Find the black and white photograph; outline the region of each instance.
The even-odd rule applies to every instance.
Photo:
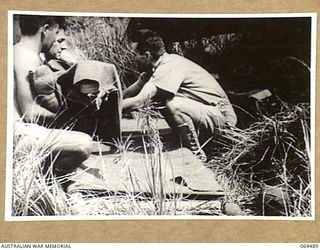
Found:
[[[314,220],[315,214],[315,149],[315,71],[316,15],[311,13],[281,14],[135,14],[16,11],[8,11],[8,67],[6,193],[6,220],[60,220],[165,219]]]

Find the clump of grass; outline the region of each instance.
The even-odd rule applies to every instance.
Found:
[[[142,134],[146,136],[146,139],[142,137],[145,154],[145,158],[147,162],[147,166],[151,169],[151,175],[150,177],[151,181],[150,186],[153,198],[154,203],[156,208],[156,213],[160,215],[162,214],[165,203],[164,179],[163,174],[164,170],[163,161],[163,145],[161,141],[159,131],[157,125],[158,120],[162,117],[158,111],[156,111],[155,105],[149,98],[145,104],[135,115],[142,132]]]
[[[310,152],[309,105],[305,104],[299,104],[291,107],[287,105],[283,106],[281,111],[272,117],[263,116],[260,121],[255,122],[248,128],[244,130],[240,130],[235,128],[223,130],[219,138],[214,142],[218,144],[218,150],[212,155],[212,159],[209,164],[218,175],[225,187],[229,191],[226,199],[241,205],[244,209],[248,209],[250,213],[257,215],[265,215],[267,209],[273,209],[266,202],[264,195],[270,193],[281,192],[282,201],[277,200],[281,208],[271,212],[278,215],[291,216],[311,216],[311,179]]]
[[[63,190],[61,184],[66,181],[67,176],[62,176],[58,180],[53,173],[53,167],[55,159],[50,158],[51,153],[48,147],[39,144],[30,137],[21,136],[16,138],[14,145],[13,162],[12,197],[12,216],[33,216],[56,215],[67,215],[71,213],[68,198],[66,194]]]

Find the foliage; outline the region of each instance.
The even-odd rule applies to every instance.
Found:
[[[245,208],[252,209],[254,214],[266,214],[266,208],[269,212],[289,216],[311,216],[311,185],[310,144],[309,105],[303,104],[292,106],[284,106],[282,111],[271,117],[265,116],[258,121],[254,123],[248,128],[243,130],[235,129],[225,129],[220,136],[215,142],[219,150],[212,155],[211,166],[219,175],[229,191],[228,199],[240,204]],[[283,197],[283,204],[278,208],[270,208],[264,201],[262,196],[270,187],[280,192]],[[274,209],[278,211],[269,211]]]
[[[26,136],[21,136],[15,141],[13,158],[12,203],[12,216],[33,216],[54,215],[58,216],[70,214],[70,204],[67,195],[62,188],[62,186],[68,179],[68,175],[57,177],[53,175],[53,166],[55,159],[52,159],[50,152],[49,147],[39,147],[39,144]]]
[[[138,75],[134,62],[130,44],[126,35],[126,30],[129,22],[129,18],[111,17],[68,17],[67,22],[67,28],[66,33],[67,33],[70,46],[74,53],[81,59],[88,59],[111,63],[115,65],[119,73],[120,79],[125,88],[130,79],[130,75]]]

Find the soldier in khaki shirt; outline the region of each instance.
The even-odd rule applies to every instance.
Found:
[[[136,56],[136,60],[141,69],[145,68],[152,67],[152,77],[145,83],[139,81],[129,87],[124,92],[123,110],[133,110],[142,107],[146,100],[150,98],[160,98],[164,103],[166,108],[163,112],[165,119],[172,128],[177,131],[181,139],[182,145],[188,148],[204,162],[207,157],[201,148],[200,143],[212,137],[219,128],[227,126],[235,126],[237,121],[235,113],[226,94],[217,81],[204,69],[198,65],[187,59],[178,55],[166,53],[162,38],[154,32],[147,30],[141,30],[132,46]]]

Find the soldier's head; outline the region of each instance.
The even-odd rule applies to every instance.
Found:
[[[61,16],[54,16],[32,15],[19,15],[19,20],[21,31],[22,36],[27,36],[31,37],[34,36],[39,35],[41,43],[41,51],[46,53],[50,48],[56,40],[56,38],[60,33],[63,30],[65,22],[65,18]]]
[[[135,59],[138,67],[140,71],[145,71],[151,67],[159,58],[162,55],[166,52],[165,50],[165,46],[163,40],[157,33],[150,30],[139,30],[135,35],[134,40],[133,38],[132,48],[135,55]]]
[[[54,59],[61,59],[61,52],[67,49],[67,43],[66,38],[64,33],[64,29],[60,29],[59,34],[58,33],[55,40],[45,55],[47,60]]]

